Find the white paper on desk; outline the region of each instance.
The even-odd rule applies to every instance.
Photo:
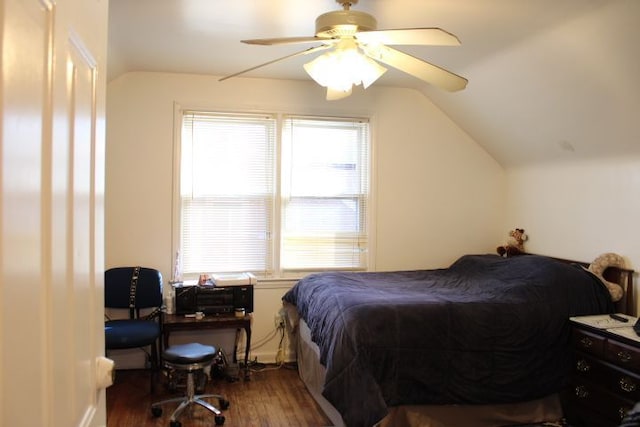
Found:
[[[188,287],[194,286],[198,286],[198,281],[197,279],[195,280],[184,280],[184,281],[177,284],[173,285],[175,288]]]
[[[251,273],[214,273],[210,276],[214,282],[216,286],[232,286],[255,285],[257,282],[256,277]]]
[[[631,327],[636,323],[637,319],[636,317],[618,313],[621,316],[627,318],[630,322],[622,322],[612,318],[608,314],[602,315],[580,316],[572,317],[569,319],[575,322],[602,329],[606,329],[629,328],[633,331]]]

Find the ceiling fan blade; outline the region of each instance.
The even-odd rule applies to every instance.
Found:
[[[448,91],[457,91],[465,88],[468,81],[462,77],[442,68],[400,51],[386,46],[378,46],[374,47],[366,46],[362,46],[366,54],[372,58],[404,72],[420,79],[426,82],[440,87]]]
[[[242,43],[250,44],[255,45],[276,45],[293,44],[306,43],[317,42],[321,42],[327,39],[314,36],[302,36],[300,37],[293,37],[275,38],[255,39],[241,40]]]
[[[459,39],[454,35],[439,28],[410,28],[406,29],[393,29],[385,30],[365,31],[356,33],[356,38],[364,43],[379,43],[387,45],[426,45],[449,46],[456,46],[460,45]]]
[[[302,55],[306,55],[330,48],[333,45],[322,45],[309,48],[305,50],[301,51],[263,63],[241,71],[235,73],[221,78],[220,77],[219,81],[223,81],[228,79],[257,69],[265,66],[273,64],[277,62],[291,58]]]

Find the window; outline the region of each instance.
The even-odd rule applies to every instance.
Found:
[[[337,269],[362,270],[367,268],[369,176],[369,125],[367,120],[248,114],[233,114],[193,111],[184,111],[182,115],[182,129],[180,141],[180,178],[179,235],[183,274],[188,277],[205,272],[252,272],[261,277],[274,277],[299,272]]]
[[[366,268],[367,236],[368,166],[368,123],[363,121],[290,117],[285,119],[282,148],[282,188],[281,267],[283,271],[292,270],[356,269]]]

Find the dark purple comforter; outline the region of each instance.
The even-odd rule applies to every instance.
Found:
[[[581,267],[534,255],[505,258],[494,255],[465,255],[446,269],[394,272],[342,273],[325,273],[309,275],[298,282],[282,299],[295,306],[310,328],[313,340],[320,348],[321,360],[327,371],[323,395],[339,410],[348,427],[370,427],[386,415],[387,407],[404,404],[503,403],[523,401],[545,396],[558,391],[564,386],[570,363],[568,317],[573,316],[611,312],[613,308],[608,292],[600,281]]]

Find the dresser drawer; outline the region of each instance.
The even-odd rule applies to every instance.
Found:
[[[598,335],[581,329],[573,328],[572,331],[572,340],[573,348],[593,355],[602,358],[604,357],[606,340],[605,336]]]
[[[613,329],[607,330],[572,324],[571,345],[573,349],[574,363],[569,376],[568,386],[563,395],[563,409],[570,424],[582,427],[611,427],[618,426],[623,417],[640,399],[640,341],[636,341]]]
[[[612,425],[618,425],[624,416],[635,404],[635,400],[628,400],[607,390],[596,384],[582,378],[574,376],[570,381],[570,394],[568,397],[571,404],[575,409],[577,405],[583,409],[579,412],[596,412],[606,419],[611,421]]]
[[[617,368],[607,363],[601,361],[592,356],[582,353],[577,352],[574,365],[573,377],[575,377],[575,381],[586,381],[597,386],[597,388],[606,390],[626,400],[633,401],[640,401],[640,377],[632,372]]]
[[[604,359],[608,361],[633,372],[640,373],[640,349],[609,339],[606,343],[604,353]]]

